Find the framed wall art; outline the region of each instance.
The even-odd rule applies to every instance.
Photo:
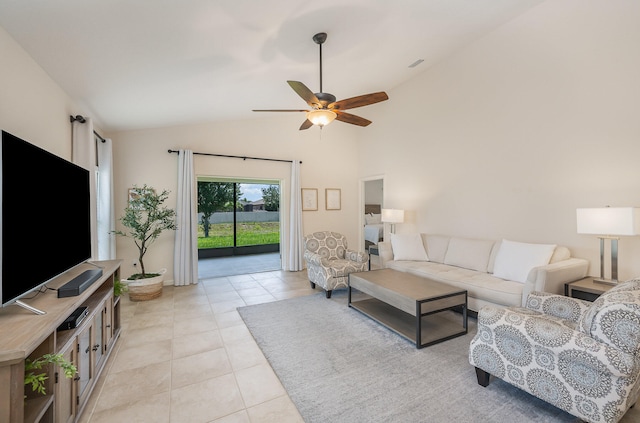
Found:
[[[337,188],[326,188],[325,191],[325,202],[326,210],[341,210],[341,190]]]
[[[136,188],[129,188],[128,191],[128,200],[131,204],[132,200],[137,200],[147,192],[149,192],[155,194],[155,190],[152,188],[146,188],[146,191],[144,188],[138,187],[134,187]]]
[[[318,190],[315,188],[302,188],[302,211],[318,211]]]

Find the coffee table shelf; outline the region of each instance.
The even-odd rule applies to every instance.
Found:
[[[383,269],[366,272],[351,273],[349,277],[348,300],[349,307],[353,308],[414,343],[417,348],[423,348],[467,333],[467,291],[458,289],[439,282],[390,269]],[[367,295],[367,297],[356,301],[352,300],[353,288]],[[449,310],[461,310],[462,318],[460,323],[460,315]]]

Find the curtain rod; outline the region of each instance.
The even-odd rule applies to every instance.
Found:
[[[87,121],[86,120],[82,115],[76,115],[75,117],[72,115],[70,115],[70,122],[72,123],[75,121],[77,121],[83,124]],[[96,136],[100,139],[102,143],[105,143],[106,141],[103,137],[94,130],[93,133]]]
[[[209,153],[205,153],[193,152],[194,155],[200,155],[220,157],[233,158],[237,158],[245,160],[249,159],[254,160],[272,161],[279,162],[283,162],[292,163],[294,160],[275,159],[269,158],[264,158],[244,156],[229,155]],[[167,153],[179,153],[179,151],[169,149]],[[302,161],[298,162],[302,164]]]
[[[96,136],[100,139],[103,144],[104,142],[105,144],[106,140],[94,130],[93,132],[95,136]]]

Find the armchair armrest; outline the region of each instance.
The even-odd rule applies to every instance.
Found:
[[[584,278],[587,274],[589,263],[587,260],[578,258],[569,258],[569,259],[534,268],[530,271],[523,289],[522,298],[522,306],[526,303],[527,296],[534,291],[548,292],[554,294],[562,294],[564,291],[564,284],[570,282]]]
[[[345,259],[352,261],[354,261],[360,263],[366,263],[369,259],[369,254],[365,252],[357,251],[349,249],[348,248],[345,252]]]
[[[541,315],[518,312],[517,308],[502,308],[491,306],[484,306],[478,315],[478,332],[472,343],[483,342],[482,339],[487,339],[487,333],[491,334],[488,339],[495,340],[496,334],[506,327],[518,332],[521,338],[530,344],[530,351],[547,351],[556,357],[560,357],[565,354],[578,354],[582,360],[590,361],[585,357],[594,357],[600,371],[606,372],[616,377],[629,377],[635,374],[640,370],[638,360],[632,355],[608,345],[580,332],[571,329],[561,323]],[[532,337],[529,333],[534,333],[541,336]],[[554,334],[553,338],[549,338],[549,334]],[[533,359],[530,365],[535,365]],[[520,322],[517,326],[514,322]],[[536,328],[540,329],[539,333]]]
[[[388,261],[394,260],[394,257],[390,241],[383,241],[378,243],[379,260],[381,265],[381,267],[385,268]]]
[[[526,301],[525,307],[529,309],[570,321],[577,324],[580,318],[590,307],[592,303],[582,300],[555,294],[551,294],[544,292],[533,291],[529,294]]]
[[[304,254],[304,258],[308,263],[320,266],[322,265],[322,258],[319,254],[311,252],[312,251],[306,250],[305,250]]]

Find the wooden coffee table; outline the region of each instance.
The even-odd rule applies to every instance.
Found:
[[[414,343],[418,349],[448,340],[466,334],[468,325],[467,306],[467,291],[426,278],[390,269],[381,269],[372,271],[353,273],[349,274],[348,306],[357,310]],[[363,299],[352,301],[353,288],[367,295]],[[454,309],[461,311],[462,317],[460,322],[460,315],[450,311]]]

